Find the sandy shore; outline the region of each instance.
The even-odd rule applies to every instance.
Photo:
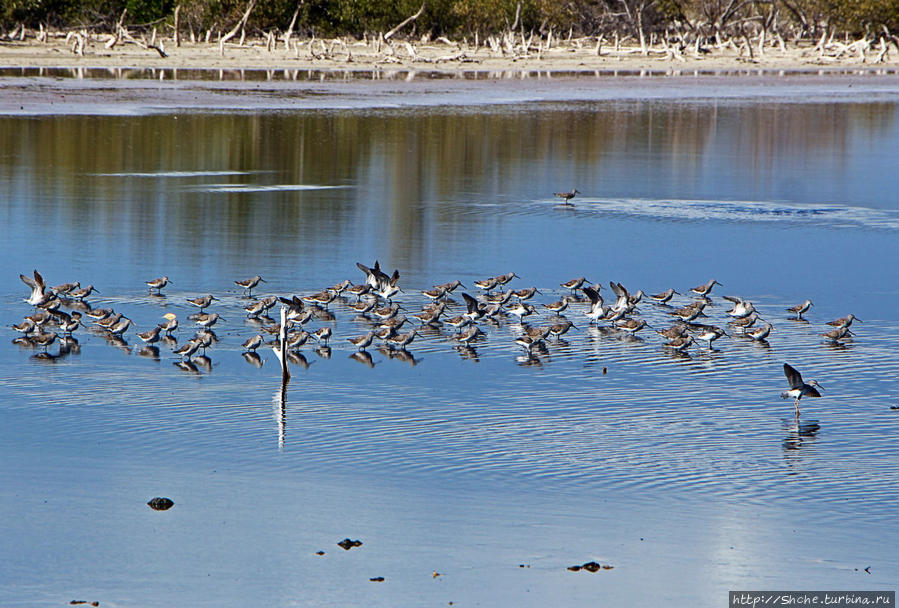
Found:
[[[761,61],[750,61],[733,48],[698,56],[641,55],[638,49],[601,49],[570,43],[524,57],[503,56],[483,47],[477,50],[444,44],[410,46],[395,42],[392,55],[378,52],[374,44],[307,41],[270,50],[260,42],[226,46],[223,54],[217,44],[165,44],[166,56],[132,42],[106,49],[101,39],[86,42],[83,55],[74,53],[61,38],[46,42],[0,43],[0,115],[125,114],[190,111],[239,111],[457,106],[549,102],[673,99],[743,99],[773,96],[808,101],[818,99],[853,101],[896,98],[899,93],[899,66],[891,54],[886,62],[871,64],[852,57],[824,58],[812,48],[767,51]]]
[[[463,44],[411,44],[396,41],[389,48],[374,41],[292,40],[289,51],[280,40],[272,49],[263,41],[225,45],[224,53],[217,43],[184,43],[177,48],[171,40],[164,40],[164,58],[156,50],[134,43],[120,43],[106,49],[106,37],[86,39],[80,54],[72,51],[78,41],[52,37],[48,43],[29,41],[0,43],[0,67],[134,67],[157,68],[317,69],[347,70],[396,69],[455,71],[539,70],[556,71],[611,70],[639,71],[656,70],[714,71],[761,68],[783,70],[854,69],[895,71],[899,66],[899,53],[893,47],[876,63],[881,50],[876,44],[863,55],[843,49],[839,42],[822,53],[811,45],[766,48],[762,56],[755,48],[752,59],[744,49],[731,46],[699,54],[656,47],[644,56],[637,47],[606,45],[599,48],[592,40],[563,42],[548,49],[530,49],[528,53],[511,53]]]

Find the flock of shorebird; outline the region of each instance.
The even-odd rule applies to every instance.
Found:
[[[329,357],[335,315],[328,308],[333,302],[346,308],[372,327],[366,334],[345,338],[354,350],[350,356],[371,366],[373,360],[366,350],[377,341],[390,357],[411,357],[407,347],[427,328],[452,327],[449,337],[459,349],[471,350],[488,335],[485,329],[510,319],[516,329],[514,341],[529,359],[578,326],[564,315],[578,308],[589,324],[604,324],[610,332],[633,335],[647,328],[664,337],[663,348],[681,354],[692,348],[712,348],[716,339],[737,334],[764,344],[775,326],[762,320],[750,299],[722,296],[733,305],[726,313],[730,331],[703,322],[713,288],[721,283],[714,279],[689,290],[692,301],[677,307],[671,305],[676,289],[648,296],[641,290],[631,294],[621,283],[608,283],[614,298],[607,303],[601,292],[604,288],[581,276],[559,284],[567,292],[555,301],[542,304],[544,323],[534,324],[527,322],[542,317],[532,300],[540,291],[535,287],[515,289],[506,286],[519,275],[512,272],[472,282],[479,295],[461,292],[462,305],[450,296],[463,285],[458,279],[420,291],[426,301],[419,312],[406,316],[404,307],[392,300],[401,292],[398,269],[387,275],[376,260],[372,267],[357,263],[365,278],[357,284],[347,280],[307,296],[253,298],[251,291],[264,281],[260,275],[233,282],[243,290],[245,318],[263,329],[243,342],[244,356],[250,363],[262,364],[256,350],[265,344],[282,353],[279,336],[285,336],[286,350],[294,363],[302,359],[301,348],[314,339],[319,356]],[[97,291],[91,284],[83,287],[77,282],[49,287],[36,269],[32,276],[19,275],[32,290],[26,301],[34,310],[12,329],[22,334],[15,342],[40,349],[39,357],[53,358],[46,349],[59,339],[60,354],[78,342],[71,335],[88,320],[112,342],[128,347],[122,336],[132,327],[131,319],[109,308],[93,308],[85,299]],[[197,333],[179,345],[172,333],[180,327],[176,313],[163,314],[163,322],[135,335],[145,344],[140,354],[159,356],[158,343],[170,345],[180,367],[196,371],[196,365],[208,362],[204,352],[218,339],[212,328],[223,316],[205,311],[218,300],[212,293],[184,300],[199,311],[187,317],[199,327]],[[794,399],[796,417],[802,397],[820,397],[820,386],[816,381],[804,382],[799,372],[785,363],[784,371],[791,388],[781,396]],[[638,306],[644,299],[667,311],[673,323],[662,330],[639,318]],[[851,335],[850,326],[858,319],[852,314],[827,323],[833,328],[821,334],[829,342],[837,343]],[[171,281],[166,275],[146,282],[150,295],[158,297]],[[786,310],[800,321],[813,304],[810,299]],[[285,329],[267,314],[280,303]],[[326,323],[314,331],[303,329],[313,318]],[[407,323],[416,327],[405,333],[399,332]]]

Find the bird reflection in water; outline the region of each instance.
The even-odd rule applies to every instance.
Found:
[[[812,443],[821,427],[817,420],[801,422],[797,419],[793,419],[789,421],[785,421],[785,426],[787,429],[787,434],[782,443],[783,449],[787,451],[792,451],[801,449],[805,443]]]

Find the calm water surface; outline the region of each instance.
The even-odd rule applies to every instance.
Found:
[[[899,500],[897,309],[899,237],[899,98],[809,103],[772,92],[771,98],[740,101],[613,101],[353,110],[165,113],[133,116],[0,117],[0,213],[5,227],[0,312],[7,336],[0,344],[2,447],[0,604],[54,607],[78,598],[110,605],[420,606],[425,605],[724,605],[727,589],[893,589],[899,577],[895,515]],[[399,301],[411,315],[425,302],[420,290],[455,278],[465,283],[514,270],[513,288],[536,286],[537,326],[550,319],[542,305],[567,293],[558,284],[579,275],[653,293],[718,280],[707,322],[725,326],[725,293],[750,298],[775,329],[765,344],[734,335],[677,357],[648,329],[632,338],[586,320],[581,302],[567,312],[578,328],[528,358],[513,341],[523,328],[511,318],[492,326],[471,350],[456,345],[451,327],[424,330],[403,357],[372,347],[370,360],[357,357],[346,339],[372,327],[340,300],[328,306],[335,319],[309,323],[334,328],[330,354],[304,346],[281,404],[278,363],[269,349],[260,349],[260,365],[242,358],[240,343],[260,330],[240,309],[247,301],[232,281],[261,273],[260,294],[307,295],[345,279],[363,280],[355,261],[401,271]],[[180,317],[179,344],[192,335],[187,297],[215,293],[218,340],[197,370],[183,370],[165,344],[157,357],[143,356],[133,329],[121,345],[83,328],[67,354],[48,360],[15,343],[12,325],[29,312],[19,275],[36,268],[53,284],[76,280],[97,286],[89,304],[116,308],[146,330],[171,311]],[[802,427],[794,425],[792,403],[782,400],[784,360],[825,385],[824,399],[803,401]],[[841,346],[824,343],[825,322],[852,312],[863,320]],[[658,328],[672,323],[666,309],[643,301],[638,314]],[[166,273],[173,281],[161,297],[149,297],[143,282]],[[807,324],[789,319],[784,307],[812,298]],[[566,566],[593,560],[615,567],[595,574],[567,572]],[[155,495],[174,499],[172,511],[155,513],[143,504]],[[553,191],[580,189],[573,208],[559,206]],[[364,541],[347,553],[334,543],[347,536]]]

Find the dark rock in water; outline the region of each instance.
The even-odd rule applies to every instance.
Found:
[[[586,570],[590,572],[596,572],[602,569],[608,570],[614,567],[610,565],[601,565],[595,561],[591,561],[581,565],[575,565],[567,567],[568,570],[575,572],[582,570]]]
[[[385,578],[381,576],[377,577],[375,577],[368,579],[372,582],[384,582],[385,580]]]
[[[360,547],[363,543],[359,540],[353,540],[346,538],[336,544],[346,550],[349,550],[354,547]]]
[[[171,499],[163,497],[156,497],[147,502],[149,507],[154,510],[161,511],[168,510],[175,504]]]

